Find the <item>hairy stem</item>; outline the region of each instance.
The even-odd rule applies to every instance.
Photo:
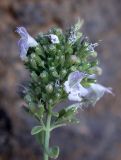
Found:
[[[44,141],[44,145],[45,149],[44,154],[44,160],[48,160],[49,158],[47,152],[49,149],[49,144],[50,134],[50,130],[51,118],[51,114],[49,113],[47,113],[47,116],[46,127]]]

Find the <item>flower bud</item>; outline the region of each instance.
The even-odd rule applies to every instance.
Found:
[[[43,53],[42,49],[40,47],[36,47],[35,49],[35,53],[38,55],[42,55],[40,56],[45,57],[45,55]]]
[[[49,101],[48,101],[51,106],[53,103],[53,99],[49,99]]]
[[[33,102],[32,101],[31,96],[27,94],[25,97],[25,100],[29,103]]]
[[[31,57],[33,60],[36,56],[36,54],[35,53],[31,53]]]
[[[53,52],[53,55],[56,51],[56,49],[55,45],[51,44],[50,46],[49,44],[49,51],[52,55]]]
[[[70,44],[67,44],[66,48],[65,49],[65,53],[70,54],[74,53],[73,52],[73,50]]]
[[[55,64],[53,61],[51,64],[54,68]]]
[[[62,55],[60,57],[60,63],[64,63],[65,59],[65,57],[66,56]]]
[[[37,65],[44,68],[45,66],[44,67],[44,62],[37,54],[34,58],[35,61]]]
[[[51,71],[55,71],[55,67],[53,66],[52,68],[51,66],[49,70]]]
[[[57,36],[62,35],[62,29],[55,27],[49,31],[51,32],[49,33],[53,33],[57,35]]]
[[[32,68],[37,69],[37,65],[35,60],[32,58],[30,60],[30,64]]]
[[[52,76],[57,78],[58,76],[58,74],[55,67],[50,67],[50,71]]]
[[[102,71],[103,73],[102,68],[98,67],[96,67],[94,68],[95,74],[100,75],[102,75]]]
[[[61,74],[62,78],[66,76],[67,72],[64,68],[61,72]]]
[[[58,78],[59,76],[57,72],[58,71],[52,71],[52,73],[53,77]]]
[[[39,81],[38,80],[38,74],[37,76],[36,72],[32,71],[31,76],[32,80],[35,82]]]
[[[90,63],[91,65],[92,68],[94,65],[94,67],[98,65],[100,63],[98,62],[100,61],[97,60],[93,61]]]
[[[48,79],[48,73],[45,71],[43,71],[40,75],[41,78],[45,81],[49,80]]]
[[[80,67],[79,65],[78,70],[82,72],[83,71],[83,67],[81,65]]]
[[[75,64],[78,60],[77,56],[76,55],[72,55],[71,54],[70,59],[71,64]]]
[[[88,70],[86,69],[90,68],[90,63],[83,63],[82,65],[82,69],[84,70]]]
[[[35,51],[39,56],[40,52],[40,49],[41,48],[37,47],[36,46]]]
[[[46,87],[46,90],[48,93],[52,93],[53,92],[53,88],[52,84],[48,84]]]
[[[41,101],[38,103],[38,108],[43,108],[44,106]]]
[[[38,96],[41,92],[41,88],[40,87],[37,87],[36,86],[35,91]]]
[[[61,95],[60,93],[57,93],[56,96],[57,99],[60,99]]]
[[[74,66],[73,65],[70,69],[72,72],[77,70],[78,69]]]
[[[27,64],[29,62],[29,58],[27,57],[26,57],[23,59],[25,64]]]
[[[59,56],[62,52],[62,50],[58,49],[58,52],[57,52]],[[63,47],[62,46],[62,48],[63,48]]]
[[[91,56],[95,58],[96,56],[97,58],[97,52],[95,51],[93,52],[91,52]]]
[[[77,56],[75,55],[71,55],[70,57],[70,61],[73,63],[75,63],[77,60]]]
[[[55,59],[57,62],[61,59],[60,58],[59,56],[56,56]]]

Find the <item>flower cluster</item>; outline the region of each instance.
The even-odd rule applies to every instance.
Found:
[[[26,67],[30,72],[30,78],[29,86],[26,91],[25,99],[28,105],[28,108],[32,114],[41,122],[41,126],[37,126],[32,130],[32,134],[38,134],[45,132],[45,142],[46,140],[46,129],[44,124],[46,117],[51,115],[52,119],[52,127],[48,126],[51,123],[47,119],[47,126],[51,127],[49,131],[67,123],[76,122],[75,116],[79,107],[87,104],[94,106],[99,99],[106,93],[112,94],[111,88],[107,88],[97,83],[96,77],[101,71],[100,67],[98,66],[97,53],[94,48],[98,46],[98,42],[93,44],[89,42],[85,36],[79,31],[82,25],[82,21],[78,20],[76,24],[69,29],[63,33],[61,29],[55,27],[51,29],[46,33],[39,33],[35,39],[30,36],[24,27],[18,27],[17,30],[21,37],[18,44],[20,52],[20,57],[23,61]],[[57,112],[53,111],[57,104],[68,98],[71,101],[73,101],[74,105],[65,107]],[[50,149],[48,152],[48,146],[45,145],[45,150],[49,157],[53,158],[53,153],[50,156]],[[58,152],[58,148],[53,149],[54,154],[56,149],[56,153],[54,156],[57,157]]]
[[[99,84],[95,83],[96,74],[97,60],[89,60],[90,56],[91,58],[95,52],[94,48],[98,46],[98,42],[93,44],[86,41],[86,37],[82,39],[82,33],[78,32],[81,26],[81,22],[79,20],[76,25],[71,27],[71,29],[67,31],[65,36],[60,29],[56,28],[52,29],[48,33],[44,34],[39,34],[35,39],[30,36],[24,27],[18,27],[16,31],[20,34],[21,38],[18,43],[20,52],[20,56],[22,60],[26,60],[26,66],[30,69],[31,73],[32,80],[30,89],[27,91],[32,95],[26,97],[32,100],[33,99],[33,103],[40,101],[44,103],[47,99],[54,104],[58,103],[55,101],[62,101],[60,100],[66,97],[68,93],[68,100],[80,102],[86,99],[94,104],[106,93],[112,93],[110,88],[107,88]],[[34,94],[31,89],[32,85],[34,88]],[[57,87],[56,82],[59,82]],[[84,85],[87,83],[87,86]],[[66,95],[64,91],[67,93]],[[80,83],[83,82],[83,84]]]

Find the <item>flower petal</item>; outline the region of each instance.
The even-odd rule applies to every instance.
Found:
[[[32,38],[29,34],[28,36],[28,40],[27,41],[28,47],[34,47],[38,45],[38,44],[34,38]]]
[[[17,27],[16,32],[22,37],[27,38],[28,37],[28,33],[26,29],[23,27]]]
[[[25,40],[21,38],[18,42],[19,49],[20,57],[23,61],[26,57],[26,53],[27,54],[28,47]]]
[[[20,34],[21,38],[18,43],[19,48],[20,52],[20,56],[23,61],[26,57],[27,53],[27,52],[29,48],[30,47],[34,47],[38,45],[38,44],[35,39],[30,36],[27,31],[24,27],[18,27],[16,31],[16,32]]]
[[[66,92],[66,93],[70,93],[71,92],[71,88],[69,86],[69,82],[67,80],[64,84],[64,88]]]
[[[94,90],[97,94],[101,95],[99,94],[104,93],[102,94],[107,93],[113,94],[111,90],[111,88],[107,88],[99,84],[92,84],[91,86],[92,90]]]
[[[71,101],[79,101],[79,103],[82,99],[79,95],[79,93],[77,92],[73,92],[68,95],[68,99]]]
[[[111,88],[107,88],[99,84],[92,84],[91,87],[88,88],[88,94],[84,97],[87,99],[95,105],[95,104],[99,99],[100,101],[101,96],[102,98],[104,94],[107,93],[113,94],[111,90]]]
[[[92,76],[87,75],[84,73],[82,72],[77,71],[73,72],[69,75],[68,80],[64,83],[64,87],[65,91],[69,94],[68,96],[69,100],[76,101],[85,102],[83,103],[87,102],[85,103],[90,104],[96,105],[94,104],[105,94],[103,93],[108,93],[113,94],[111,90],[111,88],[107,88],[99,84],[91,84],[91,86],[87,88],[83,87],[80,83],[82,79],[86,76],[90,77],[91,78],[95,78],[95,75],[90,75]]]
[[[81,82],[81,80],[87,75],[85,73],[78,71],[74,71],[76,72],[73,72],[69,75],[68,80],[69,82],[69,86],[72,87],[76,84]]]
[[[80,84],[81,80],[87,75],[85,73],[78,71],[74,71],[76,72],[73,72],[69,75],[68,80],[64,83],[64,87],[65,91],[69,94],[68,96],[69,100],[76,101],[81,101],[83,96],[85,96],[88,92],[89,91]]]

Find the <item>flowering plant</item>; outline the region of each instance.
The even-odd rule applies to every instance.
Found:
[[[74,123],[78,122],[76,115],[79,109],[90,105],[94,106],[99,99],[106,93],[112,93],[111,88],[107,88],[97,83],[96,77],[100,72],[101,70],[98,66],[97,53],[94,48],[99,45],[96,43],[93,44],[89,42],[85,36],[79,31],[82,25],[82,21],[78,20],[79,21],[64,33],[62,31],[60,28],[54,28],[50,29],[47,33],[39,33],[35,39],[30,36],[24,27],[18,27],[16,31],[20,34],[21,38],[18,43],[20,51],[20,57],[23,61],[26,67],[30,72],[30,79],[29,86],[26,90],[25,100],[28,105],[28,109],[31,115],[35,117],[39,122],[37,126],[33,127],[31,134],[36,136],[43,149],[43,159],[47,160],[50,158],[56,159],[59,154],[59,147],[57,146],[50,147],[49,142],[50,136],[50,132],[59,127],[64,126],[69,123]],[[57,104],[68,98],[68,99],[73,102],[71,106],[63,106],[63,108],[58,111],[55,111]]]

